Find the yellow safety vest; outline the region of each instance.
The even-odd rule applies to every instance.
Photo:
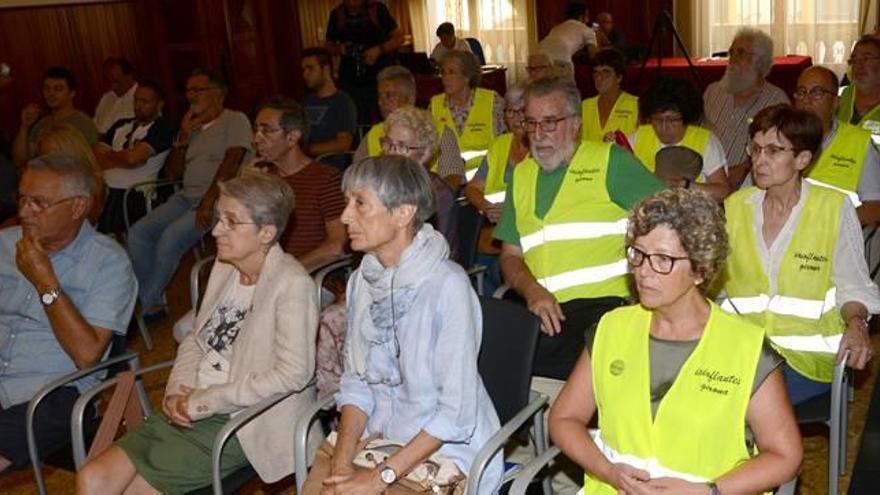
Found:
[[[446,104],[446,95],[442,93],[431,97],[431,111],[434,117],[439,135],[442,137],[443,129],[448,126],[457,138],[462,157],[465,161],[466,180],[470,180],[474,175],[494,136],[494,128],[493,115],[495,92],[481,88],[476,88],[472,105],[460,135],[458,131],[451,113]]]
[[[507,166],[514,137],[513,133],[505,133],[496,138],[492,143],[486,156],[488,168],[484,189],[484,196],[487,201],[497,204],[504,202],[506,195],[506,190],[507,186],[504,179]]]
[[[385,127],[384,122],[380,122],[380,123],[373,125],[366,136],[367,142],[367,148],[368,156],[375,157],[382,155],[382,148],[380,140],[385,136]]]
[[[614,104],[606,122],[605,126],[601,126],[598,105],[598,96],[587,99],[582,102],[582,139],[588,140],[601,141],[607,133],[619,130],[628,136],[636,131],[639,122],[638,97],[626,92],[621,92]]]
[[[856,192],[864,163],[867,155],[868,145],[871,141],[871,134],[864,129],[842,122],[838,122],[838,127],[835,135],[828,147],[821,154],[816,162],[808,169],[806,176],[810,181],[836,189],[846,194],[857,208],[861,203]]]
[[[598,411],[599,432],[595,439],[600,449],[612,463],[623,462],[648,471],[652,478],[667,476],[698,482],[715,480],[752,457],[746,447],[745,424],[755,375],[763,344],[764,330],[722,310],[711,302],[711,311],[702,337],[691,355],[685,362],[671,387],[662,399],[654,418],[651,412],[649,343],[652,312],[638,305],[619,308],[605,314],[600,321],[593,343],[591,357],[593,390]],[[617,495],[617,489],[588,475],[585,479],[584,493]]]
[[[516,223],[525,262],[535,279],[562,303],[574,299],[613,296],[627,297],[629,293],[628,282],[628,267],[624,252],[624,236],[627,224],[627,212],[611,200],[606,185],[611,144],[582,140],[569,165],[559,190],[549,210],[542,220],[535,215],[536,187],[540,167],[533,158],[524,159],[514,170],[513,198],[516,215]]]
[[[870,132],[875,145],[880,144],[880,103],[869,110],[866,114],[862,116],[857,125]],[[844,123],[850,123],[854,112],[854,97],[855,85],[851,84],[845,88],[840,97],[837,118]]]
[[[662,148],[662,144],[652,125],[649,124],[645,125],[641,125],[636,132],[634,154],[652,173],[655,169],[656,157],[656,153]],[[704,157],[711,134],[707,129],[694,125],[688,125],[683,138],[679,144],[692,150]]]
[[[755,207],[746,200],[756,191],[754,187],[741,190],[727,198],[725,202],[728,235],[733,245],[720,280],[728,298],[722,302],[722,308],[730,312],[737,312],[750,321],[765,328],[772,344],[794,370],[812,380],[831,382],[835,357],[845,327],[836,305],[836,291],[832,278],[833,255],[838,236],[840,211],[846,195],[828,188],[807,184],[806,197],[794,235],[780,264],[776,294],[771,294],[768,276],[760,265],[753,220]]]

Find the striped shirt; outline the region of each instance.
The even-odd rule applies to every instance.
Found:
[[[284,250],[296,257],[300,257],[318,247],[327,238],[326,223],[339,218],[345,206],[345,202],[341,189],[341,174],[336,168],[316,162],[312,162],[298,172],[282,178],[290,185],[294,192],[295,208],[289,219],[288,224],[281,238],[280,243]]]
[[[719,139],[724,149],[728,165],[732,166],[740,164],[746,161],[747,157],[745,149],[749,139],[748,128],[751,121],[759,111],[769,106],[780,103],[790,103],[789,98],[782,89],[770,83],[765,81],[760,91],[743,104],[738,105],[734,104],[734,96],[726,91],[721,81],[715,81],[707,87],[703,96],[704,102],[704,127],[711,129]]]

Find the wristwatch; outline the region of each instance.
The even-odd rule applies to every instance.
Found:
[[[44,306],[48,306],[54,303],[60,296],[60,292],[58,288],[52,288],[40,294],[40,300]]]
[[[382,462],[377,466],[380,471],[380,478],[383,483],[387,485],[392,485],[397,479],[397,474],[394,469],[387,465],[386,463]]]

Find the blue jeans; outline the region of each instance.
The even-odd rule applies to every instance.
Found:
[[[817,382],[802,375],[785,363],[783,366],[783,373],[789,398],[793,407],[812,398],[830,391],[831,383]]]
[[[128,237],[128,249],[134,271],[139,283],[139,297],[143,310],[163,303],[163,293],[183,256],[201,239],[205,231],[195,227],[195,206],[199,203],[199,198],[188,198],[179,192],[170,197],[167,201],[148,214],[131,227]]]

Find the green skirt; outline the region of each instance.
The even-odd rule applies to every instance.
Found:
[[[141,425],[118,440],[116,444],[125,451],[139,474],[156,490],[166,494],[182,494],[211,484],[211,453],[214,439],[219,431],[229,419],[229,415],[217,415],[194,422],[192,428],[185,428],[170,424],[163,413],[157,412]],[[232,436],[225,445],[221,458],[221,476],[226,476],[247,465],[248,461],[236,437]]]

